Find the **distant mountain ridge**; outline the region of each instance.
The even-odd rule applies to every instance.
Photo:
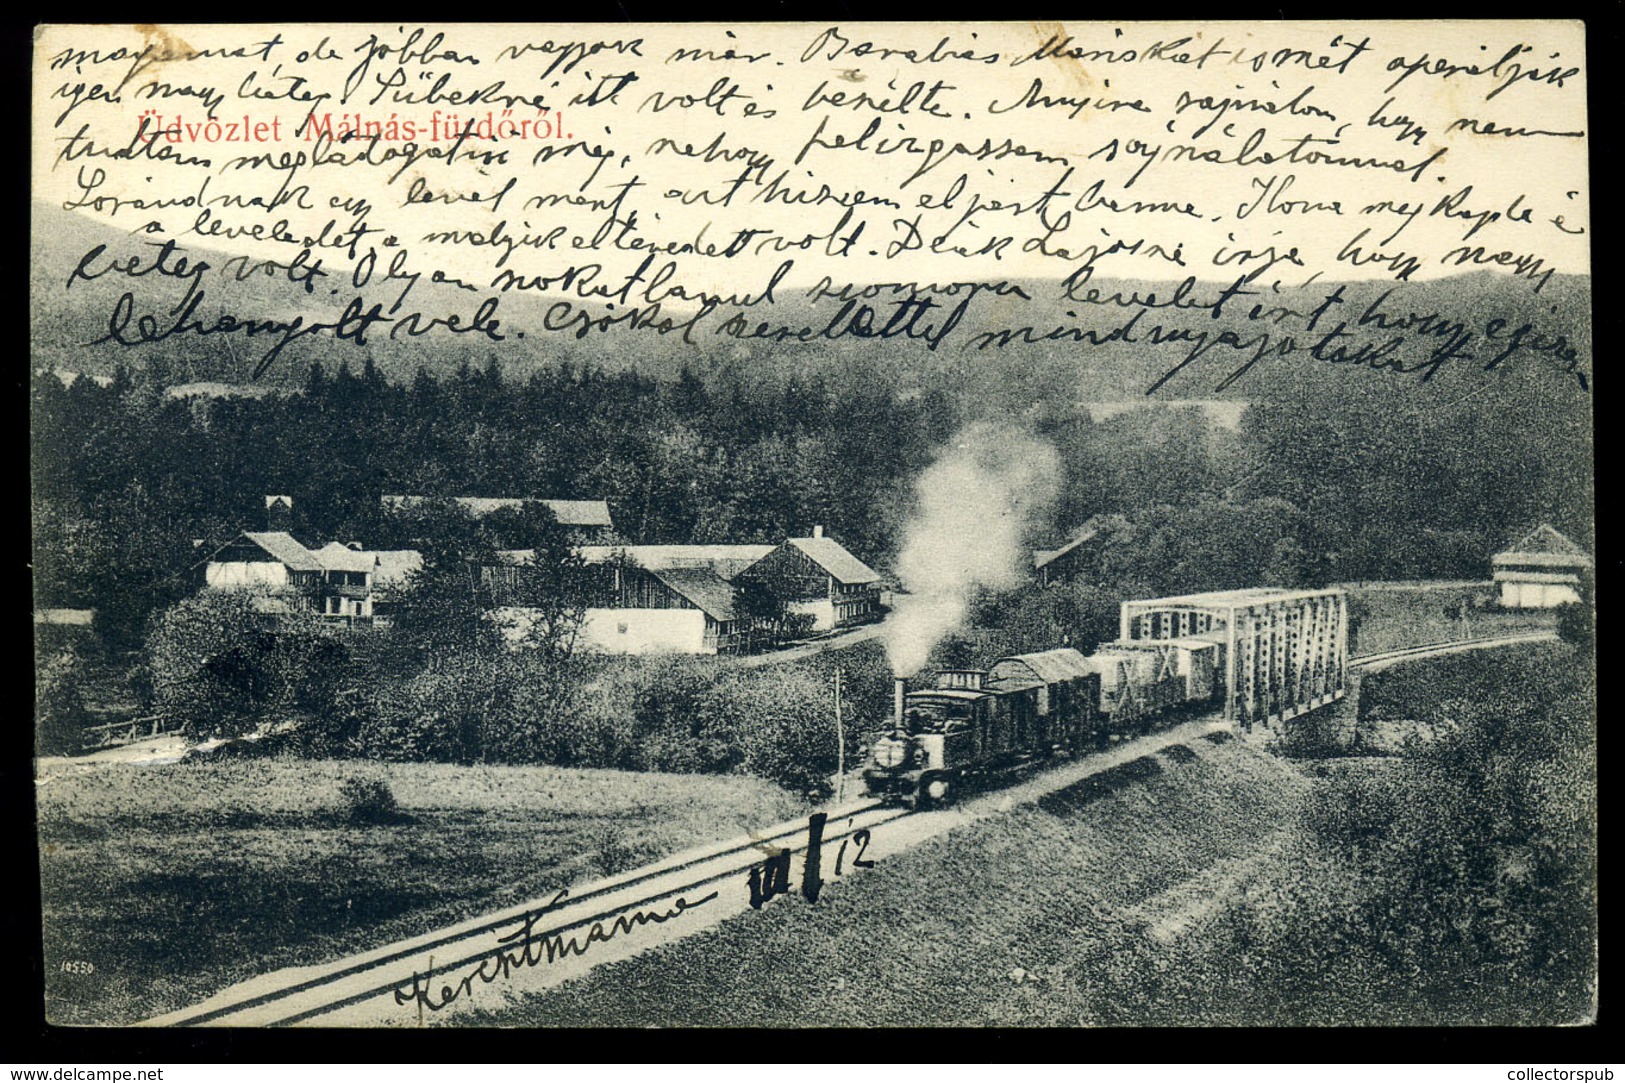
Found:
[[[804,370],[861,375],[880,366],[894,373],[902,387],[931,385],[969,394],[1008,394],[1018,401],[1027,385],[1074,384],[1074,401],[1109,402],[1134,399],[1178,362],[1189,347],[1142,341],[1160,321],[1191,320],[1189,310],[1150,309],[1135,326],[1138,343],[1015,342],[1003,349],[965,348],[972,335],[987,328],[1081,326],[1104,332],[1127,321],[1135,309],[1111,304],[1088,306],[1064,301],[1058,279],[1010,281],[1033,300],[1015,303],[985,290],[972,299],[965,319],[939,351],[890,339],[853,337],[777,343],[715,335],[727,313],[711,316],[697,349],[675,336],[616,329],[582,338],[542,331],[542,314],[561,296],[522,292],[496,294],[507,341],[432,333],[409,341],[373,331],[365,347],[316,335],[294,342],[258,381],[250,377],[272,338],[239,334],[183,338],[131,348],[89,342],[105,333],[118,295],[142,284],[117,273],[64,288],[80,258],[100,244],[126,256],[146,246],[151,260],[156,241],[35,200],[31,248],[31,355],[34,366],[106,376],[120,363],[142,370],[161,354],[173,384],[300,386],[314,360],[332,372],[344,361],[357,372],[369,358],[388,380],[407,381],[421,368],[440,375],[496,358],[511,377],[562,361],[613,369],[632,368],[658,378],[673,378],[686,366],[702,374],[732,367],[748,368],[765,378],[787,379]],[[1564,329],[1589,363],[1590,278],[1556,275],[1537,295],[1525,279],[1483,271],[1417,283],[1345,282],[1341,318],[1352,319],[1385,291],[1402,286],[1384,308],[1394,316],[1435,311],[1474,325],[1496,318]],[[353,290],[303,292],[285,281],[275,286],[254,275],[239,283],[221,277],[221,268],[244,269],[243,258],[184,243],[177,255],[211,264],[199,317],[211,322],[223,301],[244,318],[333,320]],[[1268,392],[1279,375],[1301,365],[1264,364],[1226,392],[1213,385],[1245,355],[1224,349],[1174,378],[1163,391],[1171,398],[1242,398]],[[838,298],[810,299],[797,287],[745,312],[747,321],[823,329],[846,303]],[[428,313],[474,311],[469,291],[419,282],[407,303]],[[1178,282],[1096,277],[1086,287],[1109,299],[1113,294],[1170,297]],[[1287,292],[1246,299],[1245,305],[1315,305],[1339,284],[1320,279],[1296,297]],[[903,295],[885,293],[856,302],[872,306],[882,325]],[[162,280],[178,302],[195,280],[174,275]],[[937,294],[939,307],[921,321],[939,320],[963,297]],[[1224,287],[1200,282],[1190,296],[1207,300]],[[373,288],[364,295],[389,307],[395,290]],[[1272,328],[1268,322],[1246,325],[1248,335]]]

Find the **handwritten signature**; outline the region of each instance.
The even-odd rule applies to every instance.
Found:
[[[560,907],[570,893],[562,888],[541,909],[526,913],[517,929],[497,939],[501,949],[485,958],[455,981],[441,984],[437,995],[431,988],[435,973],[414,973],[410,988],[394,990],[397,1005],[416,1003],[423,1009],[438,1012],[473,991],[476,982],[487,984],[510,978],[514,971],[536,967],[574,956],[584,956],[594,944],[608,942],[643,925],[664,923],[715,900],[719,893],[715,891],[695,901],[680,897],[666,910],[636,910],[618,915],[608,922],[594,921],[582,935],[537,935],[536,926],[546,915]]]

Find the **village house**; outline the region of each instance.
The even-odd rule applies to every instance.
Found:
[[[619,654],[667,653],[716,654],[748,647],[752,623],[739,609],[733,580],[739,573],[775,549],[773,545],[719,545],[587,545],[575,550],[586,564],[601,570],[599,597],[585,611],[579,642],[590,649]],[[507,607],[502,618],[513,639],[523,634],[525,623],[523,610]],[[514,569],[535,559],[532,550],[515,550],[497,554],[504,567]],[[487,581],[500,591],[503,580],[517,581],[517,574],[486,568]]]
[[[1542,524],[1521,539],[1507,551],[1493,555],[1492,564],[1498,604],[1507,608],[1549,608],[1581,601],[1583,585],[1591,574],[1592,560],[1579,546],[1549,525]]]
[[[831,537],[826,536],[821,526],[814,526],[811,536],[788,538],[741,573],[741,579],[762,584],[785,603],[788,613],[811,615],[813,631],[831,631],[880,618],[880,576]]]
[[[606,566],[612,580],[603,606],[588,607],[582,629],[583,642],[607,653],[656,653],[716,654],[744,648],[748,624],[737,611],[734,585],[708,566],[679,566],[644,568],[626,562]]]
[[[203,566],[204,585],[210,589],[242,589],[263,591],[284,600],[297,599],[297,604],[319,616],[352,624],[373,621],[373,577],[377,566],[375,554],[333,542],[313,552],[285,531],[244,532],[209,555]]]

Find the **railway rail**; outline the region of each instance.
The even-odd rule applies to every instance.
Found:
[[[768,857],[806,852],[808,829],[806,820],[777,825],[751,837],[694,849],[589,885],[580,892],[533,901],[327,964],[275,971],[233,986],[196,1005],[146,1020],[141,1026],[230,1026],[357,1025],[382,1021],[422,1022],[421,1006],[413,1016],[411,991],[425,987],[450,991],[487,960],[515,950],[512,932],[504,942],[503,930],[522,929],[530,942],[573,936],[595,949],[591,965],[643,949],[636,935],[599,949],[588,933],[626,915],[676,899],[691,903],[711,887],[733,881],[735,892],[743,892],[746,875]],[[914,813],[867,799],[828,809],[822,851],[826,869],[876,827],[910,816],[941,816],[953,813]],[[1533,633],[1434,643],[1349,658],[1350,667],[1370,669],[1421,657],[1555,639],[1555,632]],[[1098,756],[1103,761],[1156,751],[1157,735],[1124,742],[1123,752]],[[698,929],[739,912],[739,899],[733,900],[683,930]],[[569,974],[535,976],[561,981]]]
[[[1514,645],[1522,643],[1553,641],[1558,637],[1552,629],[1532,632],[1462,640],[1441,641],[1360,656],[1354,656],[1349,659],[1350,667],[1368,669],[1384,666],[1395,662],[1472,650]]]

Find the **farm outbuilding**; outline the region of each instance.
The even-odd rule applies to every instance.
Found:
[[[746,626],[734,606],[734,586],[707,567],[671,567],[652,569],[617,563],[612,569],[613,582],[608,606],[587,608],[582,631],[582,641],[608,653],[668,653],[715,654],[741,647]]]
[[[1278,724],[1344,697],[1347,686],[1347,595],[1339,589],[1297,590],[1258,588],[1122,602],[1120,646],[1129,641],[1207,641],[1218,645],[1225,679],[1225,718],[1245,726]],[[1193,654],[1190,665],[1204,666]]]
[[[1592,560],[1579,546],[1549,525],[1543,524],[1521,539],[1507,551],[1495,555],[1492,560],[1498,603],[1505,608],[1548,608],[1580,602],[1583,585],[1592,568]]]

